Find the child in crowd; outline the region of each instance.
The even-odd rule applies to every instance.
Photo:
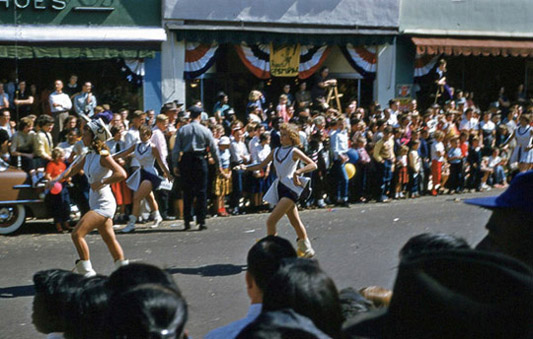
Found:
[[[474,189],[477,191],[481,191],[481,176],[482,178],[481,165],[482,159],[480,143],[477,136],[472,139],[472,144],[468,151],[467,161],[470,167],[470,174],[467,187],[470,189]]]
[[[406,188],[409,181],[408,170],[408,156],[409,150],[408,146],[404,145],[400,147],[398,156],[396,159],[396,170],[395,172],[396,176],[395,199],[405,198]]]
[[[377,202],[389,202],[388,194],[390,194],[393,169],[395,157],[393,148],[394,150],[393,130],[391,126],[387,126],[384,130],[383,138],[378,141],[375,145],[373,153],[373,157],[377,164],[377,178],[379,185],[379,190],[377,198]]]
[[[231,180],[230,158],[231,156],[229,149],[231,143],[229,137],[223,135],[219,140],[218,144],[218,148],[220,163],[220,167],[222,168],[222,172],[218,173],[214,181],[213,191],[215,196],[215,206],[217,211],[217,215],[223,217],[229,216],[226,210],[225,205],[225,199],[226,195],[230,194],[232,189]]]
[[[493,186],[497,188],[502,188],[506,186],[506,179],[504,170],[503,165],[504,167],[505,160],[500,157],[500,149],[494,148],[491,155],[488,160],[488,167],[493,170],[492,181]]]
[[[71,229],[69,224],[70,220],[70,199],[65,181],[58,181],[56,185],[49,190],[45,198],[46,203],[49,213],[53,217],[56,228],[58,232],[62,233],[67,230]],[[46,165],[45,178],[49,181],[55,180],[62,172],[66,170],[66,165],[64,161],[64,152],[61,148],[57,147],[52,150],[52,160]]]
[[[421,159],[419,153],[420,140],[413,140],[411,143],[411,148],[409,152],[408,162],[409,184],[409,190],[411,198],[415,198],[419,197],[419,183],[421,167],[422,163],[421,164]]]
[[[459,194],[462,190],[463,186],[463,180],[462,176],[463,170],[463,157],[462,152],[459,146],[459,137],[453,137],[450,141],[451,146],[447,153],[448,158],[448,162],[450,165],[450,175],[448,183],[448,188],[450,193],[454,192]]]
[[[436,196],[441,186],[442,174],[442,167],[444,160],[445,149],[443,143],[444,137],[444,133],[438,130],[434,133],[434,137],[435,141],[431,147],[431,165],[432,181],[433,187],[431,193],[434,196]]]
[[[270,174],[270,165],[266,165],[268,166],[261,170],[254,171],[250,179],[252,198],[252,203],[255,209],[260,209],[263,204],[263,194],[270,186],[269,178]],[[259,135],[258,144],[254,148],[251,154],[252,163],[257,164],[262,162],[271,152],[270,143],[270,133],[264,132]]]

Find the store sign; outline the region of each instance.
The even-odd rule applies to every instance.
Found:
[[[272,76],[281,77],[291,77],[298,76],[300,60],[300,45],[290,45],[278,47],[271,44],[270,47],[270,72]]]
[[[8,9],[13,6],[17,9],[27,9],[31,8],[41,10],[52,9],[58,11],[65,9],[67,5],[67,0],[0,0],[0,8]]]

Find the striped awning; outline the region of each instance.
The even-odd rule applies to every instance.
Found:
[[[533,56],[533,40],[507,40],[458,38],[420,37],[413,37],[412,40],[416,46],[417,54],[438,55],[442,54],[449,55],[498,56],[529,57]]]

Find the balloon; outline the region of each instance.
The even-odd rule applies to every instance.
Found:
[[[349,179],[353,178],[356,172],[356,167],[351,163],[346,163],[345,166],[345,168],[348,178]]]
[[[62,184],[58,182],[55,182],[53,186],[50,189],[50,193],[54,195],[55,195],[59,194],[62,190]]]

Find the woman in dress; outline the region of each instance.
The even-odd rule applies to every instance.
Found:
[[[520,117],[520,123],[518,127],[514,130],[510,136],[501,147],[505,147],[514,137],[516,140],[516,145],[510,158],[509,163],[512,164],[518,161],[518,167],[520,172],[524,172],[530,169],[533,162],[532,140],[533,134],[533,130],[530,125],[531,121],[530,116],[525,114]]]
[[[140,214],[140,204],[143,199],[147,199],[148,204],[153,214],[154,219],[153,228],[158,227],[163,220],[160,214],[158,205],[152,192],[160,186],[162,180],[158,175],[154,165],[156,159],[160,168],[163,170],[165,178],[170,179],[171,177],[168,167],[164,163],[158,150],[151,142],[152,131],[149,126],[143,125],[139,128],[140,142],[131,146],[127,149],[114,155],[115,159],[123,158],[134,152],[134,158],[138,160],[140,167],[128,178],[127,183],[128,187],[134,191],[132,213],[129,217],[128,225],[121,232],[128,233],[134,231],[135,227],[135,223]]]
[[[307,235],[306,229],[299,216],[298,210],[296,205],[310,179],[301,176],[302,174],[317,170],[317,165],[299,149],[296,147],[300,145],[300,139],[297,127],[292,124],[280,124],[280,138],[281,146],[275,149],[259,164],[247,167],[246,170],[251,171],[261,170],[273,161],[277,177],[263,199],[275,206],[267,220],[267,235],[277,235],[276,226],[278,221],[286,214],[291,224],[295,230],[298,238],[297,243],[298,255],[302,257],[313,257],[315,253]],[[306,164],[303,168],[297,169],[299,160]]]
[[[74,175],[83,169],[88,179],[91,188],[89,198],[90,211],[83,215],[72,233],[72,238],[80,259],[76,261],[76,271],[88,277],[96,275],[91,263],[89,249],[85,237],[90,232],[97,229],[108,248],[117,268],[128,263],[124,258],[123,251],[115,236],[113,229],[113,217],[115,213],[116,203],[110,187],[110,184],[126,179],[126,171],[113,160],[104,142],[112,136],[102,120],[98,119],[87,123],[83,130],[82,142],[90,149],[88,153],[80,157],[56,179],[50,182],[50,187],[60,180],[64,180]]]

